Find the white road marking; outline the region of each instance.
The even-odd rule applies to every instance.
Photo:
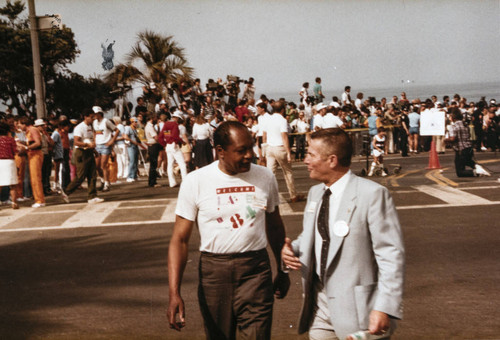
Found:
[[[443,208],[465,207],[477,206],[492,205],[500,205],[500,201],[489,201],[489,203],[485,204],[484,203],[480,204],[463,203],[457,204],[438,204],[424,205],[404,206],[396,207],[397,210],[419,209]]]
[[[172,222],[171,223],[175,222],[175,212],[177,200],[173,200],[170,202],[168,202],[166,207],[161,217],[161,221],[168,223]]]
[[[415,186],[416,189],[422,192],[435,197],[449,204],[454,205],[479,205],[483,204],[486,205],[491,204],[491,201],[476,195],[471,194],[452,187],[447,186],[433,185],[421,185],[419,186]]]
[[[114,211],[122,203],[117,201],[118,202],[105,202],[94,204],[89,204],[79,211],[74,215],[67,219],[61,226],[64,227],[73,227],[93,225],[97,225],[102,224],[106,217]]]
[[[492,189],[499,189],[500,187],[500,186],[479,186],[477,187],[464,187],[460,189],[463,190],[475,190]]]
[[[87,204],[81,209],[76,207],[83,203],[68,204],[64,210],[44,210],[44,208],[34,209],[4,210],[0,212],[0,233],[5,232],[35,231],[86,228],[100,228],[136,225],[149,225],[173,223],[175,219],[176,198],[162,198],[156,199],[125,201],[127,203],[136,203],[124,206],[120,206],[124,201],[107,201],[97,204]],[[447,203],[440,204],[401,206],[397,207],[398,210],[419,209],[442,208],[481,205],[499,205],[500,201],[491,201],[467,192],[465,190],[484,189],[496,189],[500,186],[467,187],[461,190],[447,186],[433,185],[423,185],[412,187],[416,190],[394,191],[392,194],[421,192],[435,197]],[[28,214],[45,214],[76,213],[59,226],[9,228],[3,230],[1,226],[5,226]],[[127,211],[139,207],[161,207],[166,206],[159,220],[102,223],[116,209]],[[280,194],[280,213],[284,216],[303,216],[303,211],[294,211],[287,201],[288,193],[284,192]]]

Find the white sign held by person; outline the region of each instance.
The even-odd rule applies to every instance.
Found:
[[[420,123],[420,136],[445,136],[445,112],[432,109],[430,110],[426,110],[421,112]]]

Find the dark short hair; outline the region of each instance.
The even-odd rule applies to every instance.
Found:
[[[340,165],[344,167],[349,167],[351,164],[351,159],[353,152],[353,147],[352,142],[349,136],[343,129],[339,128],[328,128],[316,131],[311,134],[311,139],[318,139],[322,141],[324,148],[324,154],[331,155],[336,155],[338,159]]]
[[[0,121],[0,134],[1,136],[5,136],[8,135],[9,131],[10,131],[10,127],[6,122],[2,121]]]
[[[273,112],[277,113],[281,113],[285,109],[285,105],[282,101],[278,101],[272,104],[273,110]]]
[[[458,120],[463,120],[463,115],[458,107],[451,107],[449,110],[449,112],[453,118],[453,119]]]
[[[226,151],[227,146],[231,144],[231,130],[235,129],[240,129],[246,131],[248,134],[248,128],[243,124],[238,121],[225,121],[218,126],[214,132],[213,137],[215,147],[216,146],[221,146]]]
[[[30,117],[24,116],[20,118],[19,122],[24,125],[31,125],[33,124],[33,120]]]
[[[63,121],[59,121],[57,125],[59,129],[60,127],[61,129],[67,126],[70,126],[70,122],[67,120],[61,120]]]
[[[262,109],[266,110],[267,112],[267,104],[263,102],[261,102],[256,105],[256,106],[261,108]]]
[[[83,119],[85,117],[86,117],[90,116],[94,114],[94,111],[90,108],[88,109],[86,109],[82,114]]]

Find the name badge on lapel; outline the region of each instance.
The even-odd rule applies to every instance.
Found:
[[[336,221],[333,227],[333,231],[336,236],[340,237],[344,237],[348,235],[350,229],[348,225],[345,221]]]

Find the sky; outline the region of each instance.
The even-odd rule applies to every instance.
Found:
[[[500,80],[500,0],[433,0],[350,0],[323,1],[239,0],[188,0],[184,1],[136,0],[37,0],[36,15],[61,14],[63,23],[72,29],[81,53],[70,69],[85,76],[106,74],[102,68],[101,43],[114,41],[115,63],[123,62],[137,38],[137,33],[146,29],[166,35],[172,35],[179,45],[184,48],[189,63],[204,85],[208,79],[234,74],[243,78],[254,77],[258,93],[299,91],[303,82],[314,83],[315,77],[321,76],[324,90],[342,89],[346,85],[361,88],[396,87],[406,80],[419,85],[494,82]]]

